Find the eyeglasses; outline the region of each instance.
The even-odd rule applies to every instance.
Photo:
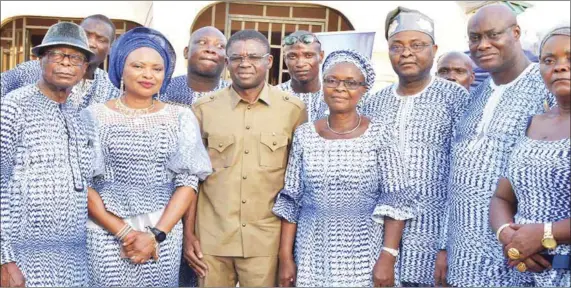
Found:
[[[407,49],[414,53],[418,53],[423,51],[426,47],[431,46],[431,44],[421,43],[413,43],[412,45],[408,47],[403,45],[398,44],[394,44],[389,47],[389,51],[392,53],[396,54],[400,54],[404,52]]]
[[[350,79],[348,80],[341,80],[333,78],[325,78],[323,81],[325,87],[332,88],[336,88],[341,84],[339,83],[344,83],[344,85],[347,89],[351,90],[355,90],[361,86],[366,86],[366,82],[359,82],[355,80]]]
[[[321,44],[317,37],[315,35],[309,34],[303,34],[305,35],[295,36],[288,36],[284,38],[284,44],[281,46],[288,46],[293,45],[298,42],[300,42],[308,45],[314,42]]]
[[[500,40],[502,35],[509,29],[516,25],[517,24],[513,24],[499,31],[488,31],[483,34],[471,33],[469,33],[469,44],[473,45],[474,44],[478,44],[483,39],[481,38],[486,38],[490,41],[496,41]]]
[[[228,57],[228,59],[231,63],[236,65],[240,64],[244,61],[246,61],[251,64],[255,65],[260,64],[263,58],[264,58],[270,55],[270,53],[266,53],[266,54],[260,56],[260,55],[251,54],[243,56],[241,55],[233,55]]]
[[[80,66],[84,64],[87,60],[83,55],[75,54],[66,54],[60,51],[55,50],[51,50],[46,52],[48,60],[49,61],[53,63],[59,63],[63,61],[65,57],[68,57],[71,64],[75,66]]]

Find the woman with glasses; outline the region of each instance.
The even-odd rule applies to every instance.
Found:
[[[553,30],[546,35],[540,45],[540,72],[546,86],[555,96],[558,105],[545,113],[530,117],[525,135],[519,137],[509,158],[506,177],[501,178],[490,206],[490,220],[492,228],[496,233],[497,238],[504,248],[504,252],[511,267],[515,267],[524,283],[528,279],[525,271],[533,272],[532,285],[538,287],[571,287],[570,255],[571,251],[571,189],[570,138],[571,132],[570,49],[571,27],[563,26]]]
[[[90,286],[99,287],[117,286],[124,287],[178,286],[182,241],[182,216],[195,198],[199,179],[204,179],[211,171],[210,161],[203,145],[196,118],[189,108],[166,104],[158,101],[159,94],[165,91],[174,70],[175,54],[170,43],[160,32],[144,27],[137,27],[122,35],[114,44],[111,54],[109,75],[112,83],[122,91],[122,96],[104,103],[91,106],[82,112],[82,118],[90,134],[90,139],[93,143],[93,166],[89,183],[88,202],[89,220],[87,224],[87,236]]]
[[[2,100],[0,106],[0,243],[1,287],[25,286],[54,287],[75,287],[87,285],[86,239],[87,201],[86,176],[89,170],[89,156],[88,143],[74,106],[69,98],[72,88],[84,77],[89,61],[95,55],[90,51],[86,33],[79,25],[63,21],[50,27],[40,46],[33,47],[32,52],[39,57],[43,76],[37,82],[8,93]]]
[[[297,286],[301,287],[318,286],[393,286],[395,282],[395,260],[405,220],[413,217],[416,209],[416,198],[406,188],[399,154],[391,132],[358,113],[357,106],[362,97],[374,84],[375,73],[368,59],[353,50],[333,51],[325,61],[323,67],[323,87],[324,98],[331,113],[327,118],[301,125],[295,132],[286,174],[285,186],[278,196],[273,210],[275,214],[282,218],[282,232],[279,255],[279,276],[280,286]]]

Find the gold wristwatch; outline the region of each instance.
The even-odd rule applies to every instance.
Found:
[[[552,223],[550,222],[544,224],[544,233],[543,238],[541,241],[543,247],[547,249],[554,249],[557,247],[557,243],[552,233]]]

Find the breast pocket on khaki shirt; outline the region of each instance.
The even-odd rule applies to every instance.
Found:
[[[288,136],[283,134],[275,133],[268,133],[262,132],[260,140],[260,165],[264,167],[283,168],[285,165],[287,154]]]
[[[230,167],[232,164],[235,140],[233,135],[212,135],[207,138],[208,149],[208,153],[214,170]]]

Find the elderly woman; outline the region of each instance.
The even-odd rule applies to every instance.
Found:
[[[404,172],[392,134],[381,126],[358,114],[356,107],[361,98],[373,86],[375,74],[368,59],[356,52],[349,50],[341,50],[330,53],[323,65],[324,76],[323,83],[324,99],[330,110],[330,115],[326,118],[301,125],[295,132],[286,174],[285,186],[278,196],[273,210],[275,214],[282,218],[282,232],[279,256],[279,270],[280,286],[361,286],[394,286],[394,268],[405,220],[414,216],[416,208],[416,198],[406,192],[404,185]]]
[[[79,25],[63,21],[50,27],[41,44],[31,50],[39,59],[43,75],[37,82],[8,93],[0,103],[0,212],[0,242],[1,286],[39,286],[44,287],[85,286],[87,282],[86,242],[87,198],[86,178],[89,168],[89,151],[86,146],[87,141],[74,106],[69,98],[72,88],[84,77],[89,61],[94,55],[90,50],[86,33]]]
[[[518,271],[523,273],[527,270],[533,273],[533,285],[541,287],[571,287],[570,257],[571,247],[571,165],[569,161],[570,154],[571,102],[570,79],[570,26],[555,29],[546,35],[540,46],[540,72],[547,88],[555,95],[558,105],[545,113],[531,117],[526,133],[516,144],[510,158],[507,170],[507,177],[500,180],[490,206],[490,220],[492,228],[496,233],[498,239],[503,245],[510,266],[515,266]]]
[[[82,112],[82,117],[91,134],[94,150],[92,177],[88,194],[88,207],[90,219],[88,223],[88,251],[90,286],[146,287],[151,286],[177,286],[182,246],[182,216],[196,196],[198,181],[205,178],[212,170],[207,153],[202,143],[197,120],[190,109],[166,104],[156,100],[165,91],[174,70],[175,54],[170,43],[160,32],[144,27],[138,27],[122,35],[114,44],[110,60],[110,79],[123,93],[120,98],[91,106]]]

